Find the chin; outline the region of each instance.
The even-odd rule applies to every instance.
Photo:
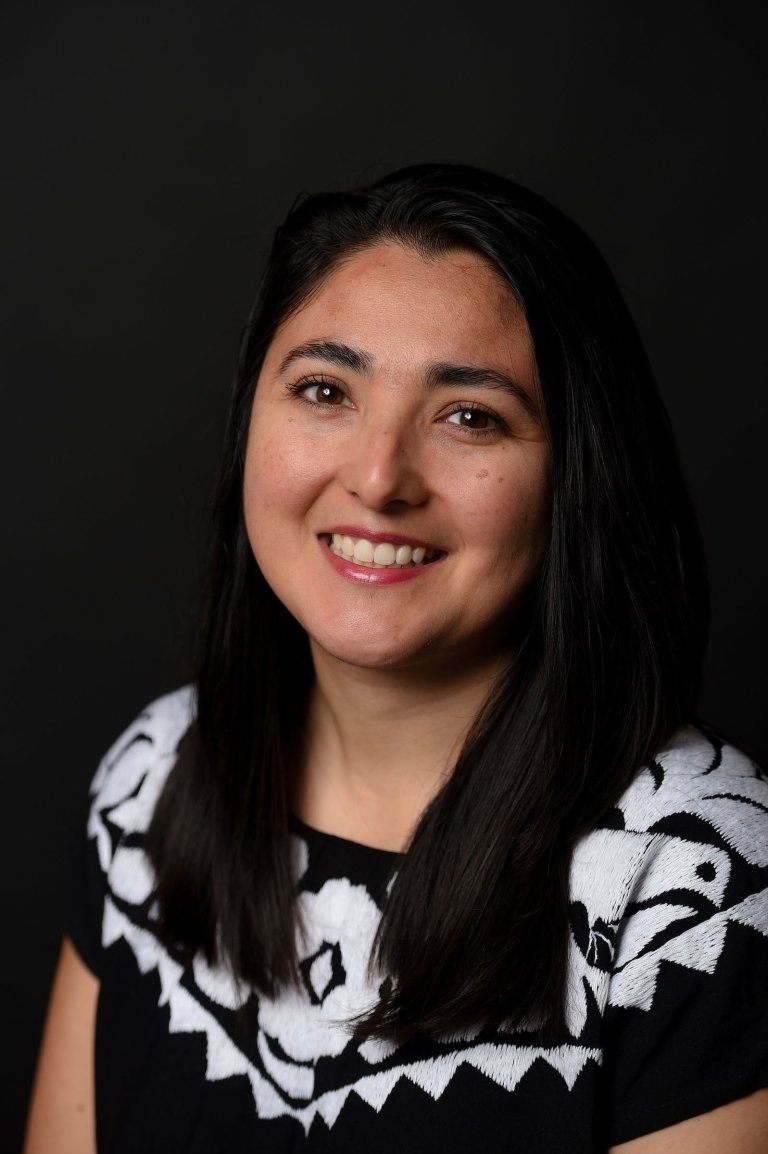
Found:
[[[317,633],[309,632],[311,649],[315,652],[323,654],[335,660],[358,668],[387,670],[412,668],[428,661],[432,650],[429,642],[403,639],[394,640],[390,634],[378,637],[368,632],[364,637],[359,633],[345,637],[318,631]]]
[[[399,647],[384,646],[378,647],[369,645],[363,646],[351,644],[347,645],[314,641],[312,647],[314,651],[319,651],[336,661],[362,669],[371,669],[390,670],[411,667],[422,663],[417,655],[408,652]]]

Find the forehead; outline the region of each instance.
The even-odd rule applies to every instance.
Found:
[[[444,357],[470,362],[482,354],[483,363],[495,358],[527,362],[526,367],[533,372],[533,357],[524,313],[511,289],[485,260],[468,250],[454,250],[436,257],[427,257],[399,243],[381,243],[346,257],[277,331],[273,343],[276,353],[289,345],[309,338],[342,339],[366,348],[374,357],[396,348],[414,358]]]

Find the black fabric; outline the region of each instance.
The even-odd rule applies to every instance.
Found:
[[[96,977],[101,978],[103,957],[102,936],[102,922],[107,889],[106,874],[101,870],[94,842],[82,837],[82,831],[80,837],[72,840],[69,868],[69,890],[66,915],[69,937],[74,943],[81,958],[89,969]]]
[[[625,1011],[607,1010],[604,1036],[603,1093],[607,1101],[618,1104],[604,1124],[606,1145],[627,1141],[640,1133],[660,1129],[744,1096],[768,1084],[765,1032],[768,991],[768,959],[764,950],[754,951],[753,931],[737,925],[729,928],[727,947],[723,951],[716,983],[709,974],[692,974],[688,968],[665,962],[653,1015],[636,1009]]]
[[[152,705],[111,750],[97,774],[71,929],[76,948],[101,980],[95,1053],[98,1148],[102,1154],[267,1151],[528,1151],[557,1154],[598,1151],[719,1106],[768,1083],[768,909],[768,790],[753,766],[734,750],[723,750],[695,730],[686,730],[633,785],[602,826],[576,846],[571,877],[571,969],[566,1030],[556,1044],[542,1048],[534,1034],[501,1028],[392,1048],[354,1040],[343,1024],[375,998],[379,979],[369,980],[367,964],[385,892],[399,857],[292,824],[295,865],[307,935],[301,946],[301,988],[273,1002],[235,986],[223,970],[210,970],[200,957],[183,969],[159,946],[146,911],[153,878],[140,844],[159,791],[193,711],[192,697],[183,691]]]

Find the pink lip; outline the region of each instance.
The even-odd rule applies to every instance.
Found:
[[[324,534],[320,539],[324,554],[338,574],[350,580],[369,586],[385,586],[403,583],[421,576],[439,563],[439,560],[423,565],[400,568],[378,568],[360,565],[339,556],[332,552]],[[334,530],[350,536],[363,536],[358,532],[350,532],[346,530]],[[379,537],[381,541],[401,542],[400,538]],[[373,541],[377,539],[369,536],[364,539]]]
[[[384,543],[391,543],[396,546],[405,545],[415,548],[436,549],[436,547],[425,541],[401,535],[384,532],[374,532],[360,527],[336,526],[320,535],[329,537],[335,534],[343,536],[349,536],[356,539],[364,539],[369,541],[373,544]]]

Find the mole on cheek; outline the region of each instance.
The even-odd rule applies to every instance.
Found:
[[[488,469],[482,469],[476,474],[476,478],[480,480],[485,479],[488,475]]]

